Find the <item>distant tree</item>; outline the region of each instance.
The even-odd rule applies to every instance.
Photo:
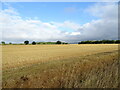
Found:
[[[120,44],[120,40],[116,40],[115,42],[116,44]]]
[[[41,44],[41,42],[36,42],[36,44]]]
[[[109,40],[109,44],[112,44],[116,42],[113,40]]]
[[[78,44],[81,44],[81,42],[78,42]]]
[[[23,44],[28,45],[29,43],[29,41],[27,40],[23,42],[25,43]]]
[[[4,41],[0,42],[3,44],[1,45],[5,45],[5,42]]]
[[[102,44],[102,41],[100,39],[99,44]]]
[[[82,42],[78,42],[78,44],[85,44],[85,41],[80,41]]]
[[[13,44],[11,42],[8,44]]]
[[[47,43],[42,43],[45,44]]]
[[[61,41],[57,41],[56,44],[62,44],[62,42]]]
[[[34,41],[33,40],[32,45],[36,45],[36,42]]]
[[[103,42],[99,41],[96,41],[98,40],[94,41],[93,40],[92,44],[99,44]]]
[[[93,41],[83,41],[77,43],[79,44],[109,44],[120,43],[120,40],[95,40]]]

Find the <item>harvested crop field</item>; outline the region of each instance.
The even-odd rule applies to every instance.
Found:
[[[3,75],[3,88],[114,88],[118,87],[118,45],[116,44],[79,44],[81,45],[74,44],[70,44],[72,45],[6,45],[2,46],[2,55]]]

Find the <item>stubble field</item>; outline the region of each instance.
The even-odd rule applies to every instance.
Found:
[[[96,88],[94,87],[100,88],[104,88],[108,87],[109,88],[113,87],[114,88],[118,86],[118,45],[116,44],[83,44],[79,45],[75,44],[74,45],[70,44],[72,45],[6,45],[2,46],[2,65],[3,75],[2,80],[3,78],[3,85],[2,83],[3,88]]]

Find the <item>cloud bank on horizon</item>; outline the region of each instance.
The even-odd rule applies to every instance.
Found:
[[[63,21],[64,22],[48,21],[44,21],[39,19],[28,17],[22,17],[21,14],[17,9],[10,6],[7,8],[0,10],[0,27],[1,25],[0,29],[2,33],[2,40],[8,42],[23,42],[24,40],[37,41],[55,41],[59,40],[69,42],[77,42],[85,40],[94,40],[113,39],[118,39],[118,7],[116,3],[96,3],[88,7],[83,10],[81,10],[87,13],[87,14],[97,18],[99,19],[92,19],[88,22],[86,22],[83,24],[69,20],[68,19]],[[75,8],[72,6],[64,9],[64,11],[70,14],[79,13],[78,11],[77,13],[77,8]],[[27,3],[29,3],[28,1]],[[50,17],[52,17],[51,15]],[[74,17],[73,18],[74,20]],[[79,21],[79,18],[78,19]]]

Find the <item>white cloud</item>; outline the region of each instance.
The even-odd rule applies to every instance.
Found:
[[[96,20],[92,20],[92,21],[85,24],[80,27],[77,32],[80,32],[80,35],[78,35],[70,38],[72,38],[71,40],[75,41],[86,40],[95,40],[110,39],[118,39],[118,9],[117,4],[113,3],[99,3],[95,4],[94,6],[92,6],[85,11],[87,11],[91,14],[101,19]]]
[[[80,32],[73,32],[69,35],[80,35]]]
[[[74,30],[72,31],[77,31],[81,26],[82,25],[69,21],[64,21],[63,23],[53,22],[51,22],[51,23],[59,28],[63,27],[66,28]]]
[[[103,18],[106,19],[118,19],[116,18],[118,15],[118,6],[116,2],[116,4],[114,3],[115,4],[111,3],[99,3],[95,4],[95,5],[88,8],[87,11],[91,13],[93,15],[97,17]]]
[[[99,20],[94,20],[88,23],[83,25],[82,30],[83,28],[83,32],[82,35],[84,36],[84,40],[86,35],[86,40],[88,36],[89,38],[90,39],[95,39],[93,38],[100,39],[118,39],[118,9],[117,4],[113,3],[103,3],[105,4],[101,3],[103,4],[97,3],[99,4],[96,4],[88,9],[86,10],[88,11],[93,15],[97,17],[101,17],[100,18]]]
[[[2,31],[3,29],[2,37],[3,35],[3,40],[8,41],[15,41],[20,40],[20,41],[28,39],[31,40],[40,40],[45,41],[43,40],[61,39],[63,36],[64,38],[64,36],[60,30],[58,30],[56,26],[52,25],[49,23],[43,22],[39,20],[34,20],[30,19],[24,20],[19,16],[13,13],[14,11],[8,9],[8,10],[1,11],[0,14],[0,25],[2,26],[1,29]],[[11,12],[8,12],[9,11]]]
[[[27,40],[44,41],[51,41],[60,40],[65,41],[74,42],[78,41],[83,40],[108,39],[117,39],[118,35],[117,22],[117,16],[118,14],[117,9],[117,5],[112,3],[108,4],[102,4],[98,3],[100,4],[94,4],[96,5],[92,6],[85,11],[87,11],[93,15],[100,18],[99,20],[93,20],[83,25],[78,24],[70,21],[64,21],[63,23],[55,22],[42,22],[41,20],[35,19],[24,19],[21,17],[20,17],[18,12],[17,12],[12,8],[7,9],[3,10],[0,11],[0,25],[3,27],[0,27],[0,30],[3,30],[2,36],[4,41],[11,42],[22,42],[27,39]],[[67,30],[63,31],[59,28],[67,28],[72,30],[71,32],[65,31]]]

